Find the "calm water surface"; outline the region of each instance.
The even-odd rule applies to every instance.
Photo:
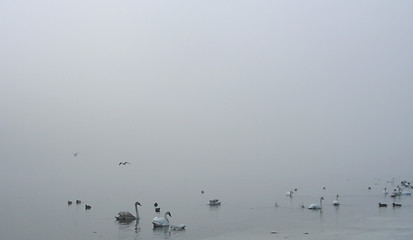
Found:
[[[381,182],[368,191],[367,184],[343,183],[341,190],[328,188],[324,190],[320,187],[299,189],[291,199],[284,194],[290,189],[286,187],[262,188],[217,188],[212,191],[205,189],[205,194],[201,194],[200,188],[193,188],[190,184],[182,187],[160,186],[134,188],[133,183],[127,192],[122,188],[108,187],[108,193],[99,187],[83,192],[82,204],[67,206],[67,200],[75,201],[77,197],[70,197],[62,191],[52,187],[47,195],[40,194],[34,189],[23,192],[16,190],[3,197],[2,208],[1,239],[154,239],[316,239],[413,239],[413,233],[413,198],[407,195],[394,199],[403,205],[399,208],[378,208],[378,202],[392,204],[393,199],[382,194],[383,188],[394,189],[393,185]],[[171,223],[188,225],[185,231],[170,231],[166,229],[152,230],[151,220],[156,216],[160,216],[154,211],[153,202],[158,202],[161,208],[161,217],[165,211],[172,211]],[[143,205],[139,208],[140,222],[120,223],[113,217],[120,211],[129,211],[134,214],[134,201],[138,201]],[[325,198],[322,211],[306,209],[310,203],[318,203],[321,195]],[[213,198],[222,199],[222,205],[215,207],[206,205],[207,201]],[[331,204],[337,193],[340,195],[341,206],[335,207]],[[92,205],[92,210],[85,211],[84,204]],[[299,207],[303,202],[306,208]],[[274,206],[277,201],[278,207]]]

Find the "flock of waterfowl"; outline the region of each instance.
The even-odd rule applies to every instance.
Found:
[[[85,208],[86,210],[90,210],[91,208],[91,206],[87,204],[85,204]],[[77,205],[81,204],[81,200],[77,200],[75,201]],[[73,202],[69,200],[68,203],[68,205],[72,205],[73,203]]]
[[[185,224],[170,224],[169,217],[167,216],[172,217],[170,211],[166,211],[164,215],[164,217],[156,217],[152,219],[153,228],[163,228],[165,227],[170,229],[171,230],[184,230],[186,226]],[[136,218],[133,214],[129,212],[124,212],[126,211],[119,212],[117,216],[115,216],[116,220],[121,221],[132,221],[134,220],[139,221],[139,217],[138,206],[142,206],[139,202],[135,202],[135,206]],[[220,205],[222,203],[217,199],[212,199],[206,204],[212,206]],[[154,203],[155,212],[159,213],[160,212],[160,208],[158,204],[159,203]]]
[[[171,225],[169,220],[167,216],[172,217],[170,211],[165,212],[163,219],[162,217],[156,217],[152,220],[153,228],[168,228],[171,230],[184,230],[186,226],[185,224],[173,224]],[[134,207],[135,205],[135,210],[136,216],[135,216],[131,213],[127,211],[123,211],[119,212],[117,216],[115,216],[115,219],[120,222],[130,222],[135,220],[138,222],[140,218],[139,215],[138,206],[142,206],[139,202],[135,202]],[[217,199],[212,199],[206,204],[211,206],[220,205],[221,203],[222,202]],[[154,203],[155,212],[159,213],[160,212],[160,208],[158,204],[158,203]],[[84,209],[88,210],[91,209],[91,206],[86,204]],[[76,200],[77,205],[81,204],[81,200]],[[68,205],[72,205],[73,201],[68,201]]]
[[[399,186],[398,186],[392,191],[391,196],[391,198],[393,198],[395,202],[395,197],[406,196],[410,196],[412,193],[406,190]],[[309,205],[308,209],[315,210],[323,209],[322,208],[322,202],[324,199],[324,197],[320,197],[319,205],[318,203],[313,203]],[[400,183],[404,188],[413,189],[413,186],[408,182],[404,180]],[[339,206],[340,204],[339,199],[339,195],[337,194],[335,199],[332,203],[333,206]],[[295,190],[286,192],[286,196],[291,198],[293,197],[293,193],[297,191],[296,187]],[[403,206],[399,203],[393,202],[391,205],[394,207],[400,207]],[[379,208],[380,207],[387,207],[387,203],[378,203]],[[384,188],[383,193],[385,195],[389,194],[387,188]],[[300,206],[305,209],[305,206],[303,202]],[[368,191],[369,190],[373,189],[370,187],[368,187]],[[275,206],[278,207],[278,203],[275,203]],[[326,186],[321,189],[326,190]]]
[[[170,210],[164,213],[164,217],[157,217],[153,218],[152,222],[153,228],[169,228],[169,230],[184,230],[186,226],[185,224],[176,224],[178,225],[171,224],[168,217],[172,217]],[[394,207],[401,207],[401,204],[395,202],[396,197],[406,195],[410,197],[411,193],[405,189],[412,189],[413,187],[409,182],[405,181],[401,181],[401,186],[403,187],[398,186],[392,191],[390,196],[394,199],[393,203],[391,205]],[[136,216],[129,212],[125,211],[119,212],[115,219],[120,222],[125,222],[136,221],[136,226],[140,218],[138,210],[138,206],[142,206],[138,201],[134,204]],[[320,196],[319,203],[313,203],[308,206],[308,209],[313,210],[321,210],[324,197]],[[222,203],[217,199],[212,199],[206,204],[212,206],[218,206]],[[340,205],[339,197],[338,193],[335,198],[336,199],[332,201],[332,205],[336,207]],[[286,192],[285,196],[292,198],[294,193],[299,190],[295,187],[294,191],[290,191]],[[160,213],[161,209],[158,204],[159,203],[154,203],[154,209],[156,213]],[[387,207],[388,203],[383,203],[379,202],[378,205],[380,207]],[[389,194],[388,188],[384,188],[383,193],[385,195]],[[123,165],[130,164],[129,162],[119,162],[119,166]],[[90,210],[92,206],[85,204],[85,209]],[[74,151],[73,156],[76,157],[79,153]],[[76,200],[77,205],[81,204],[81,200]],[[68,201],[68,205],[72,205],[74,203],[72,201]],[[299,205],[303,208],[305,208],[304,202]],[[325,186],[321,188],[324,190],[327,188]],[[277,202],[274,206],[278,207]],[[371,187],[368,187],[368,190],[371,190]],[[202,195],[205,191],[201,191]]]
[[[396,197],[405,196],[410,196],[412,193],[406,190],[404,190],[399,186],[397,186],[392,192],[390,196],[391,198],[395,199]],[[413,186],[411,186],[410,182],[404,181],[402,181],[401,184],[403,187],[411,189]],[[403,206],[399,203],[397,203],[393,202],[392,205],[394,207],[400,207]],[[385,203],[378,203],[378,206],[381,207],[387,207],[387,204]],[[388,195],[389,193],[387,189],[388,188],[384,188],[383,193],[384,195]]]

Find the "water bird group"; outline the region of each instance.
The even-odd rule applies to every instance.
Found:
[[[87,204],[85,204],[85,209],[87,210],[91,209],[91,206]],[[81,204],[81,200],[76,200],[76,204],[78,205]],[[73,203],[73,202],[69,200],[67,203],[68,205],[72,205]]]
[[[155,212],[159,213],[160,211],[160,207],[158,207],[158,203],[156,202],[155,204],[154,202]]]
[[[153,228],[157,228],[168,227],[169,230],[184,230],[186,226],[185,224],[171,224],[170,219],[168,219],[172,217],[170,210],[164,213],[164,217],[157,217],[153,218],[152,222]],[[136,227],[138,224],[138,220],[140,219],[138,210],[138,206],[142,206],[139,202],[135,202],[135,206],[136,216],[129,212],[124,211],[120,212],[115,217],[117,221],[131,221],[136,220]],[[323,201],[325,196],[320,196],[319,204],[315,203],[309,205],[308,209],[315,210],[321,210]],[[403,190],[398,185],[397,189],[394,189],[393,194],[396,196],[407,195],[411,195],[411,193],[407,191]],[[219,205],[222,203],[217,199],[210,199],[207,204],[211,206]],[[336,199],[332,201],[332,205],[336,206],[340,205],[339,198],[339,194],[336,194],[335,198]],[[160,213],[160,209],[159,204],[155,201],[154,208],[156,213]],[[292,197],[293,193],[297,191],[297,188],[292,191],[288,191],[286,194],[287,196]],[[394,202],[389,206],[397,207],[401,207],[403,204]],[[380,208],[387,207],[388,204],[379,202],[378,205]],[[85,207],[86,210],[91,209],[91,206],[86,204]],[[387,188],[384,188],[383,193],[386,194],[388,193]],[[76,204],[80,204],[82,200],[76,200]],[[299,204],[301,208],[305,208],[304,202],[303,204]],[[74,202],[68,201],[68,205],[70,205]],[[274,206],[278,207],[278,203],[276,201]],[[121,163],[119,165],[124,164],[130,164],[127,162]],[[410,185],[406,183],[404,184],[410,186]],[[202,189],[201,193],[204,193]],[[383,211],[387,211],[384,208]],[[325,189],[325,187],[322,188]],[[295,200],[289,200],[294,201]]]

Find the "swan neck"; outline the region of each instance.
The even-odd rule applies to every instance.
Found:
[[[169,223],[168,215],[169,214],[165,213],[165,217],[164,215],[166,221]]]
[[[135,204],[136,218],[139,219],[139,215],[138,211],[137,204]]]

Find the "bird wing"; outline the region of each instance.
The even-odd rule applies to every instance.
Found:
[[[166,226],[170,224],[163,218],[155,217],[152,222],[154,225],[161,226]]]
[[[124,218],[128,218],[135,217],[129,212],[119,212],[118,215],[119,217]]]

